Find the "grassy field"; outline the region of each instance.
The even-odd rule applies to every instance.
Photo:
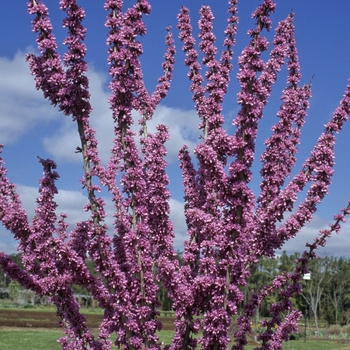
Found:
[[[62,348],[57,341],[63,335],[61,330],[57,326],[57,319],[53,308],[27,309],[16,309],[0,308],[0,350],[19,350],[23,349],[28,350],[58,350]],[[290,341],[284,344],[283,350],[350,350],[350,344],[342,344],[336,341],[322,341],[309,338],[306,342],[302,339]],[[165,344],[170,344],[174,333],[171,329],[173,329],[173,317],[167,317],[162,320],[164,328],[159,334],[160,340]],[[97,328],[100,321],[98,323],[103,311],[96,309],[84,309],[83,312],[93,325],[93,328]],[[259,345],[246,346],[246,350],[252,350]],[[41,321],[45,328],[39,328],[37,321]],[[21,326],[17,325],[24,324]]]
[[[46,330],[38,330],[30,329],[32,330],[22,329],[0,329],[0,350],[18,350],[22,349],[29,350],[57,350],[61,349],[61,345],[57,343],[57,339],[62,336],[62,331]]]
[[[57,350],[61,349],[60,345],[57,343],[57,339],[62,335],[62,331],[33,329],[29,330],[25,329],[8,329],[4,328],[0,330],[0,350],[18,350],[22,349],[29,350]],[[341,344],[329,341],[323,341],[309,340],[306,342],[300,340],[298,341],[291,341],[283,345],[283,350],[350,350],[350,345]],[[170,342],[173,334],[171,331],[163,331],[159,334],[161,339],[165,344]],[[252,350],[257,346],[247,346],[245,350]]]

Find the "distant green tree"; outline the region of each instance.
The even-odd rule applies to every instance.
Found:
[[[9,294],[11,301],[16,301],[18,299],[21,288],[20,284],[16,281],[12,279],[8,286]]]
[[[349,298],[350,296],[349,292],[350,290],[350,260],[343,258],[335,258],[331,257],[329,260],[329,267],[328,272],[331,277],[331,283],[326,283],[324,292],[325,298],[325,310],[327,310],[324,316],[330,324],[336,323],[337,324],[345,321],[344,311],[346,307],[350,300]]]
[[[309,269],[311,274],[311,280],[304,281],[303,294],[302,294],[305,300],[310,307],[312,311],[314,318],[317,335],[319,332],[318,322],[319,320],[319,309],[321,304],[321,300],[324,295],[325,286],[330,283],[333,277],[330,273],[331,263],[331,259],[328,257],[322,259],[320,258],[311,261],[309,265]]]

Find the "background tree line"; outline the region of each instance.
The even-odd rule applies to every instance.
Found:
[[[310,275],[310,280],[303,280],[303,293],[295,298],[293,302],[297,307],[307,317],[315,320],[316,327],[319,319],[325,320],[330,324],[350,324],[350,258],[327,256],[310,261],[309,267]],[[262,257],[259,262],[254,268],[248,284],[244,289],[245,302],[247,302],[251,294],[260,290],[264,285],[268,285],[274,277],[286,271],[292,272],[295,261],[300,255],[298,252],[288,256],[286,252],[281,253],[283,254],[273,259]],[[260,317],[270,317],[269,310],[271,305],[278,301],[279,295],[277,291],[268,298],[262,301],[260,308],[256,312],[257,319]],[[162,311],[172,311],[172,305],[170,300],[164,287],[160,283],[158,292]],[[11,279],[3,271],[0,267],[0,288],[12,288],[11,283]],[[21,260],[20,254],[11,254],[12,259],[23,268]],[[83,288],[75,285],[73,289],[76,294],[88,294]],[[94,274],[94,264],[90,259],[87,263]],[[178,259],[181,264],[181,252],[177,252]]]
[[[306,317],[314,320],[317,331],[318,329],[318,319],[326,320],[328,324],[348,324],[350,321],[350,259],[342,257],[330,257],[326,256],[310,261],[309,265],[310,279],[306,279],[302,281],[303,293],[294,298],[293,303],[303,314]],[[282,254],[274,259],[261,258],[254,270],[245,291],[246,299],[253,292],[260,290],[263,285],[269,284],[274,277],[285,271],[292,272],[295,261],[300,255],[298,252],[288,256],[284,251]],[[257,310],[257,316],[265,317],[269,317],[269,309],[272,304],[278,301],[279,295],[277,291],[270,297],[263,301],[259,310]]]

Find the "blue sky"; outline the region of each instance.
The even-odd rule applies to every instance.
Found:
[[[50,105],[34,87],[34,82],[24,58],[26,52],[35,52],[35,35],[31,30],[31,16],[27,14],[26,1],[7,1],[2,4],[0,16],[0,142],[5,144],[4,155],[11,180],[17,184],[23,203],[31,218],[33,212],[41,168],[37,161],[37,156],[44,158],[49,157],[56,160],[61,177],[57,184],[60,192],[57,198],[60,212],[68,212],[70,224],[84,218],[81,209],[86,202],[79,180],[82,175],[81,157],[73,152],[79,143],[75,125]],[[302,82],[308,83],[313,75],[313,95],[307,121],[303,130],[297,170],[308,155],[326,123],[342,97],[350,74],[350,5],[348,0],[326,1],[277,0],[277,10],[272,16],[273,28],[293,10],[295,14],[296,38],[302,72]],[[165,26],[172,25],[177,48],[175,72],[170,93],[156,112],[154,126],[156,122],[170,124],[171,134],[168,159],[172,193],[171,208],[176,230],[175,247],[181,250],[181,244],[185,237],[185,225],[183,219],[181,177],[177,161],[177,151],[185,142],[192,148],[198,135],[197,126],[198,122],[193,108],[181,44],[177,38],[176,15],[183,4],[191,9],[193,27],[197,32],[198,11],[203,2],[196,0],[153,0],[151,15],[146,19],[148,34],[143,38],[144,52],[142,63],[147,86],[150,91],[154,89],[158,76],[162,75],[161,64],[163,59]],[[93,106],[92,123],[100,140],[100,151],[103,159],[107,158],[110,143],[112,126],[107,99],[109,95],[106,37],[104,1],[79,1],[86,11],[86,20],[89,73]],[[319,229],[324,228],[338,210],[344,207],[350,199],[349,172],[350,157],[349,144],[350,125],[346,125],[338,138],[336,149],[336,171],[329,195],[320,207],[313,221],[301,232],[299,236],[284,247],[289,252],[302,251],[306,240],[312,241]],[[236,77],[238,56],[250,38],[245,34],[253,24],[250,14],[261,1],[241,1],[239,5],[239,25],[230,88],[224,102],[224,111],[227,126],[232,133],[231,122],[238,110],[236,102],[238,87]],[[286,71],[282,71],[260,125],[252,187],[257,193],[259,186],[259,159],[264,139],[268,136],[280,103],[279,98],[285,82]],[[320,255],[341,255],[349,257],[350,225],[345,224],[341,234],[330,241],[327,247],[320,251]],[[204,3],[211,6],[215,17],[214,28],[217,39],[217,46],[221,48],[226,20],[227,3],[222,0],[208,0]],[[49,9],[60,53],[65,51],[61,44],[67,32],[61,28],[62,13],[58,7],[58,0],[50,0],[45,2]],[[10,234],[0,227],[0,249],[10,253],[16,251],[16,245]],[[271,41],[274,31],[267,35]]]

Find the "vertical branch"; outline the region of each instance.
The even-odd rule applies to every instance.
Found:
[[[245,184],[251,179],[251,173],[250,168],[254,158],[255,141],[257,133],[258,120],[262,117],[263,106],[267,103],[267,94],[261,95],[261,84],[258,78],[258,73],[264,70],[264,63],[260,56],[262,52],[267,49],[267,39],[261,36],[261,32],[265,28],[269,31],[271,24],[269,14],[274,11],[275,5],[273,1],[267,0],[259,6],[252,16],[256,21],[256,28],[252,29],[248,32],[253,38],[250,43],[243,51],[239,59],[240,70],[237,76],[241,86],[237,101],[241,105],[241,109],[233,123],[237,128],[234,138],[236,160],[230,165],[229,172],[231,177],[229,186],[232,188],[231,195],[234,200],[231,205],[232,209],[231,215],[235,216],[237,224],[241,224],[243,217],[243,208],[246,212],[246,217],[251,215],[252,208],[248,209],[247,205],[251,202],[254,197],[253,193],[247,189]],[[244,191],[243,195],[234,193],[237,192]],[[273,83],[275,79],[269,79],[270,83]]]
[[[158,125],[156,135],[150,135],[144,134],[140,144],[144,144],[144,165],[147,181],[149,201],[149,222],[150,238],[152,243],[155,259],[159,261],[161,259],[168,259],[173,263],[175,263],[174,259],[175,253],[172,245],[174,237],[173,228],[172,224],[169,219],[170,209],[169,203],[170,197],[170,193],[167,187],[169,184],[169,178],[166,172],[167,163],[164,159],[167,154],[165,143],[169,138],[169,131],[167,127],[163,125]],[[165,42],[167,48],[162,66],[163,70],[163,75],[158,79],[158,83],[150,98],[151,102],[148,107],[149,113],[149,119],[153,116],[154,110],[166,96],[170,88],[170,83],[172,79],[172,73],[174,69],[175,57],[176,52],[170,26],[166,27],[167,32]],[[148,136],[152,137],[148,141]]]
[[[111,161],[117,169],[117,157],[122,163],[120,169],[124,172],[121,181],[125,195],[124,199],[119,197],[123,204],[119,206],[120,212],[115,222],[118,235],[114,241],[122,250],[125,258],[124,269],[128,270],[131,308],[133,315],[129,312],[125,323],[133,326],[127,332],[125,341],[133,348],[140,341],[148,346],[156,344],[158,338],[155,333],[160,324],[155,321],[157,301],[156,297],[157,291],[153,273],[153,259],[160,256],[160,249],[165,249],[164,242],[168,239],[167,248],[172,240],[172,229],[168,221],[169,206],[160,205],[159,209],[166,211],[156,218],[154,203],[159,204],[170,197],[164,189],[156,191],[155,187],[156,175],[162,176],[166,185],[167,177],[164,171],[166,163],[155,157],[155,143],[160,149],[156,151],[160,152],[167,137],[167,133],[163,127],[159,127],[159,131],[155,137],[147,133],[147,121],[151,119],[156,107],[165,96],[170,86],[171,74],[173,67],[175,50],[169,27],[166,40],[167,50],[163,66],[164,76],[159,78],[155,93],[150,96],[145,87],[139,57],[142,53],[142,44],[135,39],[146,32],[145,25],[142,20],[142,16],[150,13],[150,7],[147,1],[138,1],[134,7],[129,9],[123,14],[120,7],[107,0],[105,8],[111,11],[108,17],[106,25],[111,28],[108,41],[110,47],[109,51],[110,73],[113,79],[110,85],[113,94],[110,99],[113,117],[116,122],[114,151],[116,156],[112,155]],[[134,133],[130,129],[133,122],[131,115],[132,108],[137,111],[143,116],[140,121],[141,149],[144,159],[142,160],[137,149]],[[138,324],[138,332],[134,328],[133,323]],[[159,232],[155,229],[165,225]],[[173,255],[172,248],[168,254]],[[162,215],[165,219],[160,223]],[[166,237],[159,237],[163,233]]]
[[[50,296],[57,308],[57,313],[60,317],[66,333],[70,335],[71,344],[81,344],[82,348],[86,348],[95,342],[92,334],[87,327],[85,317],[79,313],[79,305],[74,296],[71,286],[73,277],[66,265],[61,263],[62,251],[65,251],[63,242],[53,236],[57,231],[55,225],[57,218],[55,212],[57,205],[54,199],[57,189],[55,185],[58,175],[55,169],[56,165],[53,161],[40,159],[40,162],[44,169],[44,176],[40,181],[39,196],[37,200],[38,205],[35,211],[35,215],[30,229],[31,233],[29,237],[27,249],[25,249],[22,255],[23,262],[28,271],[38,278],[45,294]]]
[[[49,20],[47,8],[42,2],[29,1],[28,6],[29,12],[37,15],[33,22],[33,30],[39,33],[37,42],[42,55],[38,57],[32,55],[28,56],[32,73],[36,78],[36,86],[44,91],[44,95],[54,104],[59,104],[59,108],[67,115],[71,115],[77,122],[81,145],[79,149],[82,153],[83,157],[85,175],[82,181],[88,192],[89,204],[87,208],[91,209],[94,228],[91,238],[95,237],[99,235],[97,251],[102,247],[108,247],[108,244],[103,245],[103,240],[107,237],[100,234],[106,230],[100,224],[104,217],[103,202],[95,197],[95,190],[99,188],[92,184],[92,177],[99,162],[97,151],[97,142],[94,136],[94,131],[89,124],[89,115],[91,111],[88,89],[88,80],[85,75],[87,68],[84,58],[86,50],[83,42],[86,30],[80,23],[85,15],[81,7],[77,6],[76,1],[61,1],[61,9],[67,11],[67,17],[63,22],[63,26],[68,28],[69,34],[64,43],[69,47],[68,51],[64,56],[64,64],[69,68],[64,72],[60,58],[56,52],[57,46],[54,37],[51,32],[52,26]],[[99,256],[105,256],[101,260],[108,261],[108,250],[98,252]],[[114,266],[109,269],[110,275],[118,275]],[[92,241],[90,247],[93,257],[96,245]],[[68,253],[64,254],[68,260],[74,256]],[[74,321],[73,318],[70,326],[75,330]],[[87,282],[89,287],[97,289]],[[59,304],[60,297],[56,302]],[[94,166],[91,168],[91,161]],[[65,251],[64,247],[60,247]]]
[[[294,35],[293,13],[286,20],[280,23],[277,31],[278,35],[274,40],[287,47],[285,50],[289,59],[287,64],[288,68],[287,88],[283,92],[282,100],[283,102],[277,115],[281,119],[272,127],[273,135],[265,141],[267,147],[261,158],[263,165],[262,169],[260,173],[262,177],[261,189],[261,193],[258,199],[259,206],[256,213],[259,224],[259,236],[256,243],[261,245],[261,253],[273,254],[272,251],[274,244],[267,243],[271,234],[275,229],[276,221],[282,218],[281,213],[277,211],[274,212],[274,216],[266,210],[271,201],[278,197],[286,179],[290,174],[293,167],[296,161],[297,146],[300,140],[301,129],[305,121],[306,111],[309,105],[308,101],[311,95],[310,85],[299,87],[298,84],[300,80],[300,69]],[[271,247],[270,253],[263,247]],[[279,47],[280,46],[276,46],[276,51]],[[276,240],[275,235],[273,239]]]
[[[134,274],[138,275],[139,280],[138,284],[139,288],[142,277],[139,255],[135,246],[137,242],[135,233],[137,221],[135,210],[134,188],[135,182],[135,171],[140,165],[136,147],[130,127],[132,123],[131,113],[133,101],[133,80],[132,75],[135,58],[141,51],[140,43],[134,43],[135,36],[133,32],[134,24],[132,20],[132,9],[128,9],[129,12],[123,15],[121,5],[111,1],[106,1],[105,8],[109,12],[105,26],[110,28],[107,44],[110,46],[108,50],[109,55],[110,73],[112,79],[110,86],[112,94],[109,100],[113,114],[113,118],[116,123],[114,145],[108,167],[110,171],[111,187],[121,159],[124,163],[120,169],[128,173],[123,175],[122,184],[125,184],[124,191],[127,195],[127,199],[116,193],[115,197],[120,203],[116,202],[119,212],[115,222],[120,238],[114,240],[125,253],[125,261],[123,269],[127,274],[127,283],[129,290],[125,295],[122,303],[125,312],[121,319],[121,325],[116,342],[117,345],[124,345],[133,350],[132,339],[137,337],[128,326],[128,322],[132,322],[132,310],[137,306],[136,297],[140,294],[142,300],[143,291],[130,290]],[[118,331],[120,321],[116,323],[112,318],[114,312],[110,312],[103,331]],[[129,207],[132,215],[128,214]],[[145,27],[141,25],[141,31]]]
[[[110,300],[106,310],[104,323],[108,320],[108,316],[112,309],[119,320],[121,309],[118,313],[113,306],[114,300],[118,300],[121,296],[125,294],[125,289],[127,285],[125,276],[118,266],[114,261],[113,253],[111,248],[112,244],[112,240],[107,234],[107,227],[103,223],[106,214],[104,208],[104,201],[100,198],[96,197],[95,192],[100,190],[98,186],[92,183],[92,177],[95,176],[103,177],[104,173],[97,151],[97,141],[95,137],[95,132],[91,127],[89,121],[89,116],[92,110],[89,100],[90,96],[88,90],[88,80],[85,74],[87,70],[87,65],[84,59],[86,48],[84,42],[86,30],[81,23],[85,16],[83,9],[77,5],[76,0],[69,1],[61,1],[61,8],[66,11],[67,17],[63,22],[63,26],[68,27],[69,35],[63,44],[68,45],[68,51],[64,57],[65,64],[68,68],[66,72],[66,79],[68,86],[65,92],[65,99],[63,100],[61,108],[65,114],[72,114],[73,120],[77,121],[85,172],[82,182],[88,193],[89,204],[87,207],[91,212],[93,228],[89,233],[89,242],[87,246],[91,257],[96,262],[96,269],[101,275],[107,289],[99,298],[100,302],[106,305],[106,298]],[[104,339],[108,338],[110,334],[102,326],[99,338]],[[101,289],[98,283],[93,289],[95,296],[97,290]],[[113,295],[112,291],[116,291],[118,287],[118,292]],[[86,285],[91,288],[91,283]]]
[[[280,121],[274,125],[272,129],[274,132],[272,136],[265,141],[267,147],[261,158],[263,167],[260,173],[263,179],[261,186],[261,193],[258,200],[263,210],[279,193],[281,188],[284,184],[285,178],[289,176],[296,161],[297,146],[300,140],[301,129],[305,122],[306,110],[309,105],[308,100],[310,97],[310,86],[306,86],[302,88],[298,86],[300,79],[300,68],[294,36],[293,13],[286,20],[281,22],[277,29],[278,35],[274,38],[275,48],[273,51],[283,50],[289,58],[287,65],[288,69],[287,87],[283,92],[282,100],[283,102],[277,115]],[[276,64],[275,58],[272,51],[270,60],[272,64]]]
[[[162,99],[166,97],[168,92],[170,88],[170,83],[172,79],[172,73],[174,69],[175,58],[176,48],[175,50],[174,40],[172,36],[171,29],[170,25],[166,28],[167,34],[165,39],[165,43],[167,48],[166,52],[164,56],[164,61],[162,64],[163,71],[163,75],[158,78],[158,83],[154,92],[152,93],[151,98],[155,106],[159,105]]]
[[[203,87],[204,79],[200,73],[201,66],[198,62],[198,54],[194,47],[194,40],[189,20],[188,10],[183,7],[179,16],[180,39],[183,43],[183,50],[187,55],[185,63],[191,69],[188,75],[191,82],[191,89],[198,115],[201,120],[200,127],[203,131],[203,143],[195,147],[195,153],[199,162],[198,171],[193,168],[187,149],[183,148],[180,153],[181,164],[185,186],[186,202],[185,213],[190,239],[186,244],[183,256],[184,264],[183,271],[186,276],[186,268],[190,267],[194,279],[190,290],[193,296],[193,305],[188,304],[178,315],[186,320],[186,327],[179,325],[179,332],[184,331],[184,342],[186,346],[191,343],[195,344],[195,339],[189,338],[189,333],[196,330],[193,315],[197,312],[203,312],[204,316],[201,323],[205,334],[201,340],[204,348],[225,346],[227,339],[227,329],[230,323],[226,308],[226,302],[215,298],[215,295],[225,294],[226,282],[222,285],[223,280],[221,274],[226,268],[225,263],[219,265],[220,253],[224,248],[226,241],[223,237],[225,230],[225,224],[221,221],[225,195],[225,190],[227,178],[225,172],[227,157],[233,154],[231,139],[222,127],[224,119],[221,113],[223,99],[226,92],[229,80],[229,74],[232,68],[230,61],[232,57],[231,47],[234,43],[234,36],[236,32],[236,1],[230,1],[228,26],[225,32],[226,36],[224,44],[226,48],[222,54],[220,62],[216,59],[217,50],[214,45],[215,39],[213,32],[213,15],[209,6],[203,6],[200,11],[201,16],[199,22],[200,34],[199,50],[203,53],[202,65],[206,65],[207,69],[205,76],[206,83]]]
[[[41,54],[39,57],[32,54],[27,54],[27,60],[29,63],[31,74],[35,76],[35,82],[36,88],[42,90],[45,98],[49,99],[53,105],[57,105],[62,100],[62,90],[65,85],[65,76],[60,57],[57,51],[57,45],[55,36],[52,33],[52,25],[48,15],[48,10],[44,3],[40,1],[31,0],[27,2],[28,13],[37,15],[32,22],[33,32],[38,33],[37,42],[38,48]]]

